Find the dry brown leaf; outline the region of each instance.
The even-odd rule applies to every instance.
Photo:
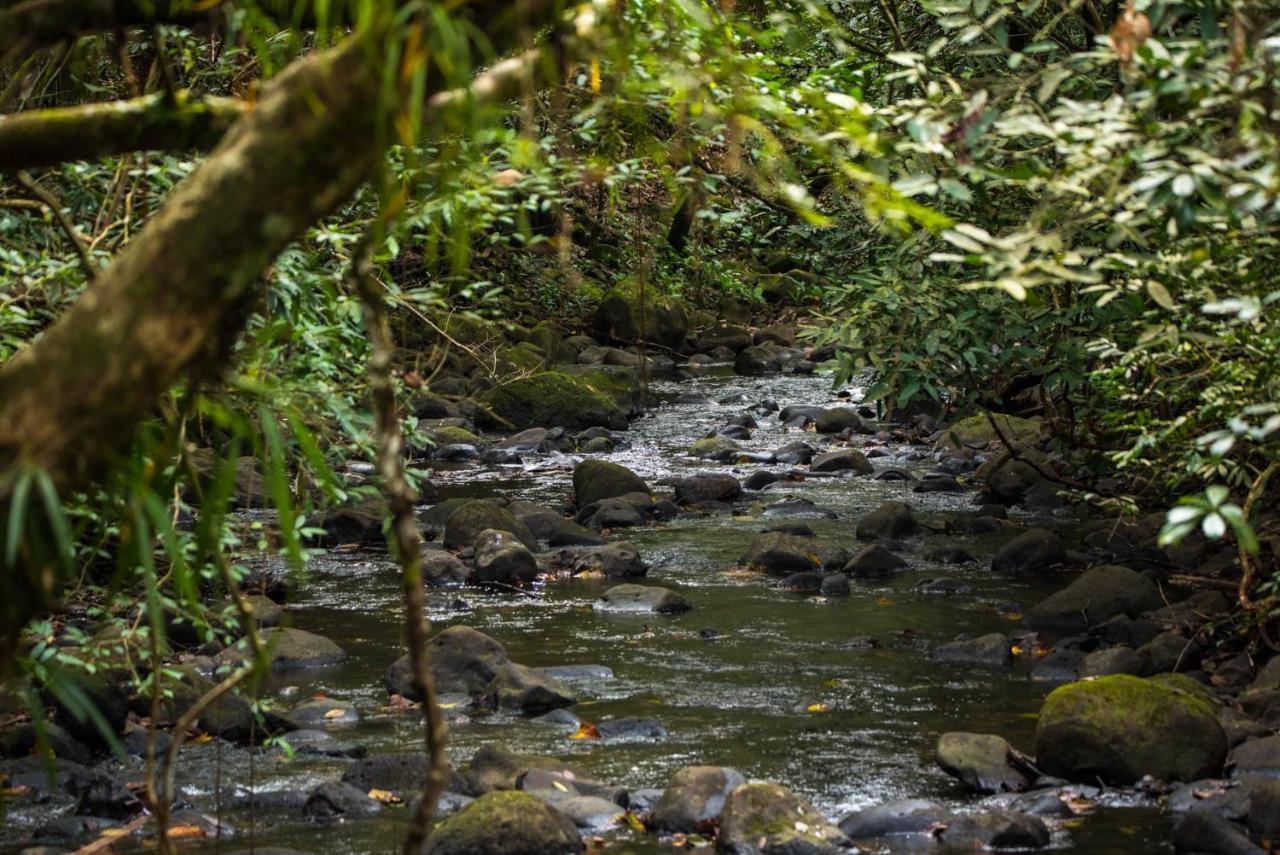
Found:
[[[1135,8],[1131,0],[1124,11],[1113,26],[1110,34],[1113,48],[1121,64],[1131,63],[1136,49],[1152,36],[1152,28],[1149,18]]]

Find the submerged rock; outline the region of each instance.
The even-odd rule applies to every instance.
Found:
[[[1111,783],[1130,784],[1148,775],[1165,780],[1191,781],[1219,773],[1227,754],[1227,741],[1212,704],[1199,694],[1131,676],[1115,675],[1058,687],[1049,696],[1041,711],[1036,735],[1038,765],[1045,773],[1088,783],[1100,778]]]
[[[600,573],[609,578],[636,578],[643,577],[649,569],[647,563],[643,561],[637,548],[630,541],[615,541],[606,545],[587,549],[567,550],[559,554],[555,560],[558,565],[566,567],[573,573]]]
[[[956,816],[940,834],[940,841],[945,848],[969,851],[986,849],[997,850],[1023,850],[1044,848],[1050,841],[1050,833],[1043,820],[1037,817],[1011,811],[998,810],[987,813]]]
[[[847,553],[841,548],[816,538],[796,536],[778,532],[766,532],[753,539],[746,551],[739,559],[740,564],[759,568],[774,574],[781,575],[824,568],[833,570],[841,569],[847,558]]]

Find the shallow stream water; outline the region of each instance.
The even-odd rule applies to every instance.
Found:
[[[1007,669],[976,668],[931,662],[928,651],[957,634],[1016,630],[1020,612],[1067,580],[1024,580],[992,575],[987,558],[1008,535],[964,538],[929,534],[910,543],[910,571],[886,581],[857,582],[848,598],[805,596],[778,591],[770,578],[735,568],[751,536],[770,523],[765,506],[786,496],[801,496],[837,513],[838,519],[805,520],[819,536],[853,547],[853,520],[889,499],[908,500],[924,523],[972,507],[972,494],[913,494],[911,483],[842,476],[776,484],[740,515],[679,519],[659,527],[614,533],[637,544],[651,568],[645,583],[671,587],[688,597],[693,610],[674,617],[601,614],[590,609],[610,580],[557,580],[529,594],[431,590],[429,597],[435,629],[463,622],[499,639],[515,661],[534,666],[598,663],[613,669],[614,679],[577,683],[576,714],[592,722],[631,716],[657,719],[671,735],[663,741],[619,743],[569,740],[565,727],[506,715],[468,715],[450,729],[450,755],[457,766],[488,742],[517,751],[567,757],[597,778],[635,788],[664,786],[676,770],[691,763],[734,766],[750,778],[780,782],[808,798],[833,819],[854,808],[905,797],[934,798],[964,809],[981,804],[937,768],[931,755],[938,735],[951,730],[1000,733],[1022,751],[1032,752],[1036,710],[1052,686],[1029,680],[1029,661]],[[362,722],[337,735],[365,744],[371,753],[414,749],[422,737],[417,713],[389,710],[382,672],[404,651],[398,574],[386,554],[361,552],[319,556],[289,610],[291,625],[325,634],[351,653],[348,663],[331,670],[290,675],[264,694],[300,699],[317,692],[356,703]],[[192,845],[209,850],[274,845],[326,853],[394,852],[408,817],[404,807],[384,811],[381,818],[318,828],[297,813],[226,808],[251,782],[259,790],[304,789],[339,777],[349,762],[248,751],[216,742],[185,747],[178,781],[189,799],[205,813],[220,812],[236,839]],[[733,467],[692,459],[685,452],[696,438],[766,398],[786,404],[835,404],[829,377],[744,378],[710,373],[689,379],[654,382],[652,389],[665,402],[632,424],[629,449],[608,456],[656,484],[664,477],[711,469],[748,476],[756,465]],[[1155,852],[1167,847],[1167,819],[1148,804],[1119,805],[1073,821],[1054,835],[1058,851],[1086,853]],[[442,496],[506,495],[560,507],[570,498],[569,469],[536,470],[548,460],[533,458],[523,467],[473,465],[436,473]],[[823,437],[785,433],[774,414],[758,416],[759,428],[745,446],[764,451],[798,438],[822,445]],[[670,852],[654,837],[621,830],[606,835],[611,852]],[[959,543],[981,559],[975,564],[943,567],[923,560],[930,546]],[[928,596],[911,590],[921,578],[957,577],[974,589],[969,596]],[[893,456],[872,460],[877,467],[897,466],[921,474],[931,467],[916,448],[888,446]],[[855,635],[876,638],[877,649],[841,649]],[[1069,512],[1056,512],[1055,527],[1070,526]],[[701,638],[704,627],[719,630],[718,641]],[[1013,512],[1020,523],[1036,518]]]

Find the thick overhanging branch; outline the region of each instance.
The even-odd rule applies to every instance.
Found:
[[[0,57],[53,44],[86,33],[96,32],[127,26],[160,23],[189,24],[208,17],[210,10],[220,3],[195,0],[23,0],[0,10]]]
[[[175,100],[159,93],[129,100],[72,107],[44,109],[0,117],[0,172],[8,172],[143,150],[207,150],[215,145],[233,124],[249,110],[248,103],[239,99],[212,97],[194,97],[182,91]]]

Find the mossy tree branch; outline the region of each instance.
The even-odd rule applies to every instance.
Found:
[[[207,150],[215,145],[233,124],[249,111],[248,103],[238,99],[214,97],[194,97],[184,91],[171,101],[164,92],[128,100],[71,107],[44,109],[0,117],[0,173],[146,150]]]

